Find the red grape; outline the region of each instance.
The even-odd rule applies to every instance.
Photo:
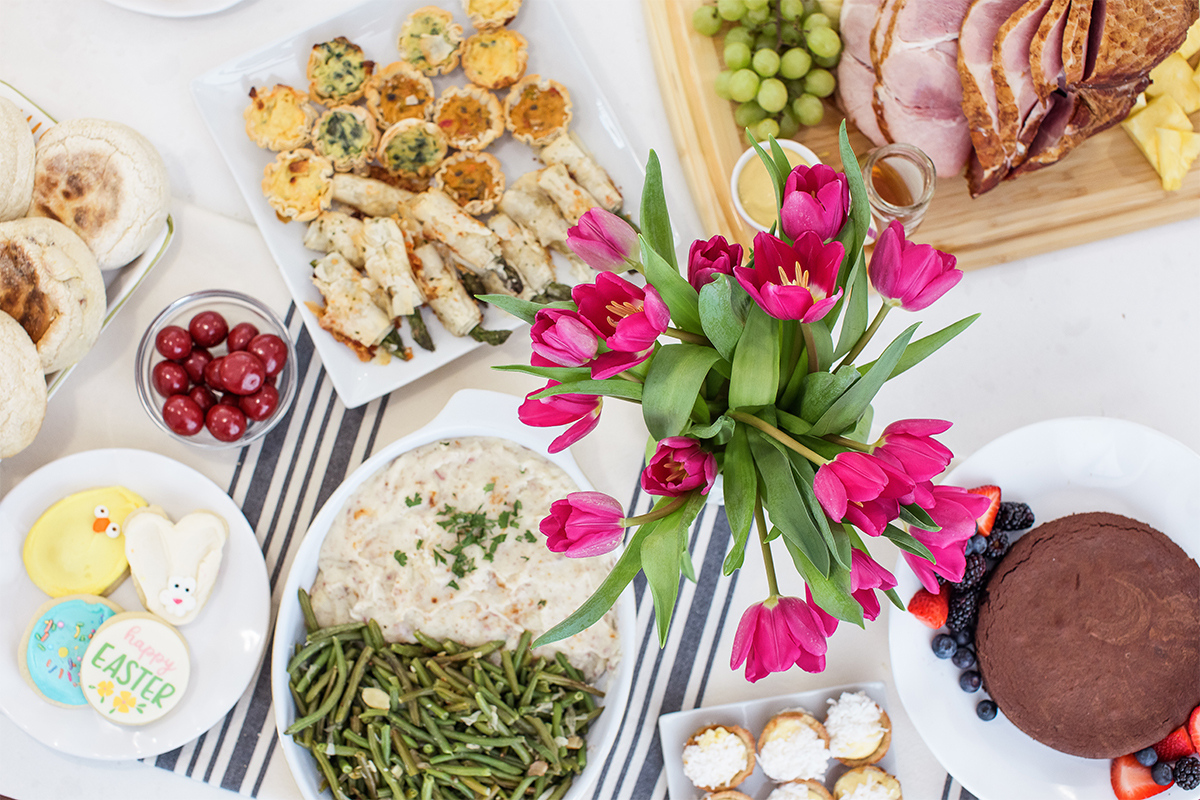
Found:
[[[238,407],[222,403],[218,403],[209,409],[205,417],[205,425],[213,436],[221,442],[232,442],[241,438],[247,430],[247,421],[246,416]]]
[[[200,312],[193,317],[189,323],[188,329],[194,342],[203,347],[212,347],[224,341],[229,330],[226,320],[217,312],[209,310]]]
[[[273,334],[260,334],[252,339],[246,350],[259,358],[265,367],[266,375],[271,376],[277,375],[286,362],[288,355],[288,348],[281,338]]]
[[[193,349],[193,341],[188,332],[179,326],[172,325],[164,328],[156,335],[155,346],[159,353],[168,359],[176,361],[186,358]]]
[[[227,347],[230,352],[245,350],[252,339],[259,335],[259,330],[252,324],[245,321],[234,326],[229,333],[227,343]]]
[[[193,383],[199,383],[203,382],[204,376],[204,370],[208,363],[212,361],[213,357],[209,351],[200,347],[195,347],[189,355],[181,362],[184,369]]]
[[[174,361],[164,360],[154,365],[152,372],[152,382],[156,391],[164,397],[187,392],[189,385],[189,377],[184,368]]]
[[[239,406],[249,419],[255,421],[263,421],[270,417],[277,407],[279,400],[278,392],[274,386],[265,385],[253,394],[241,397]]]
[[[225,390],[241,395],[249,395],[259,390],[265,377],[265,368],[263,362],[254,355],[246,351],[234,351],[221,359],[220,374],[220,381]]]
[[[188,396],[194,401],[203,412],[207,412],[217,401],[215,396],[209,388],[203,385],[196,385],[188,392]]]
[[[224,357],[216,357],[206,364],[203,371],[204,382],[214,391],[224,391],[225,387],[221,381],[220,374],[220,370]]]
[[[223,392],[217,400],[218,403],[239,407],[241,397],[231,392]]]
[[[167,426],[174,432],[183,436],[192,436],[199,432],[205,423],[205,415],[196,401],[187,395],[177,394],[168,398],[164,404],[162,410],[163,419]]]

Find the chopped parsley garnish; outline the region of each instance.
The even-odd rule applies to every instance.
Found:
[[[453,580],[448,582],[447,586],[456,590],[459,590],[460,588],[457,582]]]
[[[485,484],[484,491],[489,493],[493,491],[495,487],[494,481]]]
[[[451,547],[433,548],[432,552],[435,562],[447,565],[455,578],[463,578],[478,569],[474,553],[469,554],[467,548],[475,546],[481,550],[484,562],[493,562],[500,546],[508,539],[508,534],[501,531],[516,524],[520,501],[514,501],[513,507],[502,510],[496,518],[489,517],[481,508],[474,511],[465,511],[444,503],[438,514],[437,524],[449,534],[453,535],[454,543]],[[527,532],[527,541],[537,541],[531,533]],[[447,585],[457,589],[457,581],[451,580]],[[423,545],[423,539],[417,542],[418,549]],[[488,484],[489,492],[494,484]]]
[[[416,545],[417,549],[421,549],[423,546],[424,540],[422,539],[418,539]]]
[[[535,543],[538,541],[536,536],[530,531],[526,530],[521,538],[525,541],[531,543]]]
[[[539,609],[544,608],[548,602],[544,599],[540,600],[537,605]]]
[[[405,498],[405,502],[408,507],[413,507],[419,505],[422,501],[421,497],[419,493],[415,493],[410,497]]]
[[[399,550],[396,550],[393,555],[396,561],[402,566],[406,566],[407,562],[407,555]]]

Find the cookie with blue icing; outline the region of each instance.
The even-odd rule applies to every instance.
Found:
[[[38,609],[21,641],[18,658],[22,675],[34,690],[46,701],[67,708],[85,707],[87,703],[80,682],[80,670],[86,650],[97,630],[109,619],[123,610],[116,604],[102,597],[83,594],[75,594],[49,601]]]

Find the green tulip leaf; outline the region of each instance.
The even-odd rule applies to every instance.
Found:
[[[769,405],[774,403],[779,375],[779,322],[756,305],[750,312],[734,355],[729,393],[729,407],[734,408]]]
[[[849,352],[867,328],[869,312],[868,303],[868,283],[864,257],[861,251],[854,263],[847,281],[849,297],[846,301],[846,311],[839,334],[838,341],[833,353],[833,359],[839,358]]]
[[[883,532],[883,536],[893,543],[897,548],[922,558],[932,563],[936,563],[936,560],[928,548],[909,534],[893,525],[889,524]]]
[[[791,163],[782,147],[779,145],[774,136],[769,136],[768,139],[771,154],[777,169],[780,174],[781,178],[779,190],[781,199],[786,186],[787,178],[793,170]]]
[[[808,433],[811,428],[811,424],[801,418],[779,409],[777,409],[776,413],[778,421],[778,427],[790,433],[802,436]]]
[[[850,570],[836,563],[828,576],[821,573],[798,547],[785,538],[785,544],[796,568],[810,588],[814,602],[827,613],[836,618],[865,628],[865,624],[862,607],[853,597],[851,593]]]
[[[651,149],[647,161],[641,201],[640,218],[642,237],[649,245],[652,251],[659,255],[678,277],[678,267],[674,249],[674,237],[671,225],[663,186],[661,168],[657,154]],[[647,277],[661,290],[658,282],[647,273]],[[645,247],[642,248],[643,264],[647,266],[645,259]]]
[[[643,391],[643,385],[639,383],[617,379],[606,380],[584,380],[565,382],[557,386],[546,388],[531,397],[535,400],[562,394],[579,394],[593,396],[603,396],[614,397],[641,402]]]
[[[968,328],[981,315],[977,313],[969,316],[937,332],[911,343],[891,372],[888,379],[894,378],[916,365]],[[876,362],[872,362],[858,368],[860,372],[865,372],[872,368]]]
[[[699,294],[699,309],[704,333],[724,359],[732,361],[737,343],[745,326],[744,319],[739,317],[734,307],[729,276],[719,273],[711,282],[702,287]]]
[[[843,120],[839,129],[839,149],[844,171],[848,182],[851,201],[850,218],[853,223],[854,239],[847,245],[847,254],[858,254],[866,238],[871,221],[869,203],[865,184],[854,151],[849,142],[845,120]]]
[[[906,606],[894,589],[886,589],[885,593],[889,599],[900,611],[906,611]]]
[[[704,425],[694,425],[686,431],[686,435],[700,439],[715,439],[720,443],[725,443],[720,441],[723,437],[727,442],[732,435],[736,424],[734,420],[723,414],[710,424]]]
[[[899,506],[899,515],[900,519],[911,526],[917,527],[930,532],[935,532],[941,530],[941,527],[934,522],[927,511],[914,503],[915,504],[903,505]]]
[[[541,304],[502,294],[489,294],[485,295],[478,295],[477,299],[504,310],[528,323],[532,324],[537,311],[544,308],[574,310],[578,309],[573,302],[565,301]]]
[[[855,428],[843,435],[847,438],[863,443],[867,443],[870,433],[873,420],[873,406],[869,405],[856,424]]]
[[[556,381],[560,383],[572,381],[589,380],[590,370],[586,367],[548,367],[517,364],[513,365],[496,365],[491,368],[500,371],[524,373]]]
[[[842,366],[835,373],[823,372],[812,373],[806,376],[803,383],[799,415],[803,419],[811,423],[816,423],[838,399],[842,397],[861,376],[859,372],[851,366]]]
[[[818,358],[818,370],[827,371],[831,368],[833,361],[833,345],[830,331],[822,324],[814,323],[809,326],[813,337]]]
[[[789,461],[798,478],[797,485],[801,493],[801,498],[834,559],[838,564],[847,569],[851,567],[851,547],[849,539],[839,525],[830,525],[824,511],[815,495],[813,484],[815,473],[813,466],[807,459],[793,451],[788,451]]]
[[[650,433],[657,439],[681,434],[691,415],[705,377],[712,366],[720,357],[716,350],[698,345],[681,343],[662,346],[654,356],[641,397],[644,419]]]
[[[669,263],[651,247],[649,240],[644,235],[639,237],[641,244],[641,252],[646,278],[653,286],[669,309],[671,317],[675,325],[691,333],[703,335],[703,329],[698,307],[698,294],[688,281],[681,276],[673,263]]]
[[[854,426],[888,377],[903,353],[918,325],[914,324],[899,335],[885,350],[873,368],[869,370],[848,390],[815,422],[810,434],[812,436],[823,436],[829,434],[839,434]]]
[[[742,565],[747,538],[753,521],[754,507],[757,494],[758,481],[748,438],[746,425],[740,423],[735,425],[732,437],[726,447],[722,472],[725,508],[734,544],[725,561],[723,572],[728,576]]]
[[[678,594],[684,555],[687,548],[688,530],[706,501],[703,495],[695,491],[684,506],[663,519],[657,529],[642,542],[642,564],[653,599],[660,647],[665,646],[671,619]]]
[[[695,569],[689,550],[685,547],[681,553],[681,563],[683,575],[691,582],[695,584],[697,580]]]
[[[823,574],[828,574],[830,567],[829,548],[803,500],[788,457],[777,448],[774,441],[756,430],[750,433],[750,445],[758,472],[762,477],[765,490],[763,499],[773,524],[779,528],[785,538],[797,545]]]
[[[786,172],[781,173],[779,167],[775,161],[760,145],[748,128],[746,132],[756,154],[767,170],[772,180],[772,184],[776,198],[776,209],[781,209],[783,200],[783,190],[786,179]],[[778,235],[782,232],[773,228],[772,235]],[[788,239],[789,245],[792,240]]]

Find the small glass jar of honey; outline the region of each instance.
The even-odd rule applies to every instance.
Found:
[[[910,235],[922,221],[934,193],[936,182],[936,170],[931,160],[922,150],[910,144],[892,143],[875,149],[869,152],[862,164],[862,172],[875,228],[880,232],[893,220],[900,220],[906,235]]]

